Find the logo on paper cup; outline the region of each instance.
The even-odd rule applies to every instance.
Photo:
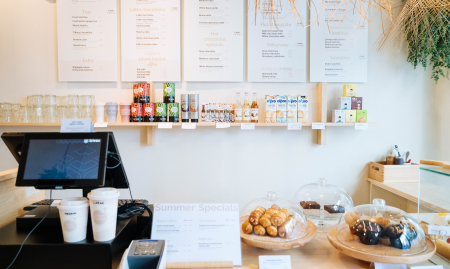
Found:
[[[71,220],[69,220],[64,222],[64,229],[69,232],[71,232],[75,230],[76,228],[76,222]]]
[[[93,215],[93,219],[95,223],[100,225],[105,223],[107,218],[107,217],[106,213],[103,212],[99,210],[95,210],[97,211],[94,211]]]
[[[135,107],[132,107],[131,110],[132,113],[136,113],[136,111],[137,111]]]

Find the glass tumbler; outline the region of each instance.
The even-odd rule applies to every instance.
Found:
[[[33,116],[33,122],[39,123],[44,122],[43,112],[44,100],[42,95],[33,95],[32,97],[33,109],[33,113],[32,118]]]
[[[0,122],[4,122],[4,115],[3,117],[4,113],[3,115],[4,104],[6,103],[0,103]]]
[[[2,122],[12,122],[12,104],[10,103],[3,103],[3,105],[2,109],[3,113]]]
[[[22,108],[21,104],[15,103],[17,104],[12,104],[12,122],[18,123],[22,122],[21,114],[21,110]]]
[[[78,100],[78,96],[76,95],[68,95],[67,98],[68,106],[77,106],[79,105]]]
[[[21,109],[21,122],[25,123],[29,123],[32,122],[32,115],[31,117],[33,110],[33,106],[29,105],[30,106],[22,106]]]

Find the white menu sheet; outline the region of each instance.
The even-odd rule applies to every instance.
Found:
[[[58,77],[59,81],[117,81],[117,0],[57,0],[57,24],[58,46]]]
[[[367,82],[368,54],[368,27],[367,23],[360,19],[360,13],[350,5],[345,16],[345,10],[346,6],[345,1],[337,0],[333,0],[325,1],[327,6],[322,6],[321,1],[317,0],[312,0],[310,17],[312,22],[310,33],[310,82]],[[367,4],[361,4],[365,6],[365,10],[368,10]],[[329,11],[324,8],[327,7]],[[330,14],[332,11],[334,15]]]
[[[241,265],[241,251],[239,219],[239,208],[238,204],[231,203],[221,204],[189,204],[154,204],[152,231],[151,235],[152,239],[162,240],[166,240],[167,254],[167,262],[225,261],[233,261],[233,265]]]
[[[180,0],[121,0],[121,40],[122,74],[122,81],[149,81],[170,82],[181,81],[181,12]]]
[[[247,43],[248,63],[248,69],[247,78],[249,82],[306,82],[307,59],[306,42],[307,30],[304,26],[308,23],[306,19],[307,1],[298,1],[296,6],[300,16],[290,10],[290,5],[288,1],[275,1],[275,9],[279,14],[276,16],[263,15],[261,11],[256,12],[256,19],[255,16],[255,8],[250,4],[255,0],[249,0],[248,21],[248,39]],[[262,8],[267,3],[269,1],[261,1]]]
[[[244,49],[244,1],[228,0],[190,0],[184,2],[184,81],[206,81],[229,82],[242,82],[244,77],[243,67],[244,63],[243,53]]]

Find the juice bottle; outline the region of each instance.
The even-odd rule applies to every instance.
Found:
[[[201,114],[202,122],[206,122],[206,113],[205,106],[207,105],[203,104],[202,105],[202,109]]]
[[[240,94],[238,91],[236,94],[235,117],[235,122],[238,123],[242,122],[242,108],[240,98]]]
[[[253,98],[251,108],[251,122],[258,123],[258,108],[257,99],[257,95],[254,91],[253,96]]]
[[[244,101],[244,105],[243,103],[242,109],[243,113],[242,122],[246,122],[246,123],[250,122],[250,108],[248,92],[245,92]]]

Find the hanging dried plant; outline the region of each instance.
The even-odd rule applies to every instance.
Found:
[[[408,56],[407,61],[411,63],[415,68],[421,64],[425,69],[428,65],[432,65],[432,78],[437,82],[441,76],[448,77],[448,70],[450,67],[450,0],[408,0],[400,13],[379,43],[379,50],[391,44],[397,46],[402,44],[406,41],[408,45]]]

